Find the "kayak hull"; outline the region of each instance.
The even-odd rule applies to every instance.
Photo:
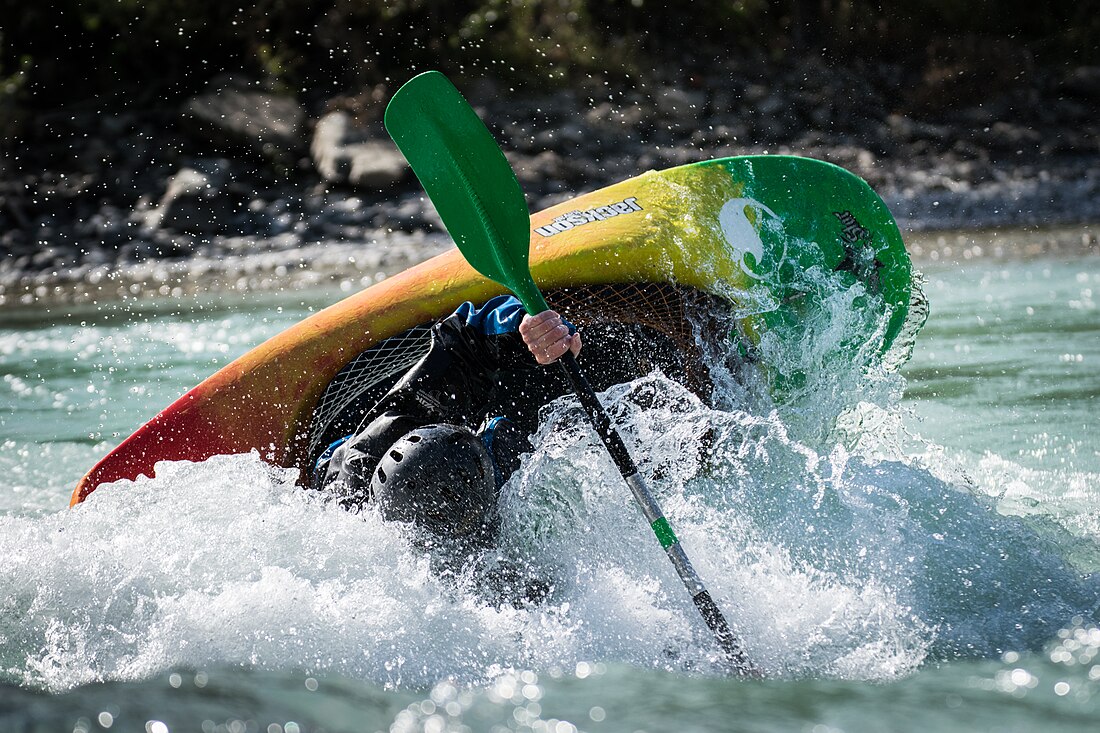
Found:
[[[910,296],[911,269],[899,232],[885,205],[864,181],[838,167],[815,160],[786,156],[750,156],[713,160],[646,174],[570,200],[531,216],[531,274],[543,290],[615,283],[669,283],[703,291],[735,304],[753,289],[767,288],[782,302],[798,271],[810,267],[841,268],[857,249],[874,259],[872,284],[888,312],[887,343],[901,330]],[[387,338],[445,315],[465,301],[482,302],[504,291],[468,266],[457,250],[450,250],[350,297],[306,319],[231,362],[175,401],[98,462],[74,489],[71,504],[78,504],[102,484],[151,474],[157,461],[200,461],[215,455],[256,451],[273,465],[297,466],[302,460],[312,409],[333,377],[362,351]],[[767,327],[767,316],[746,316],[740,330],[751,338]]]

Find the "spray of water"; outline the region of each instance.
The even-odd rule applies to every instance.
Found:
[[[374,511],[354,515],[295,485],[292,473],[268,466],[255,454],[157,465],[156,477],[104,486],[78,508],[37,517],[0,517],[1,669],[5,680],[57,690],[97,680],[146,678],[168,668],[231,665],[348,675],[394,688],[428,688],[444,677],[462,685],[516,679],[517,670],[575,669],[592,661],[705,674],[718,672],[713,642],[606,454],[570,399],[545,407],[532,453],[504,488],[500,545],[479,557],[452,559],[404,525],[383,523]],[[1095,617],[1096,587],[1073,569],[1058,546],[1019,517],[1001,515],[989,497],[901,449],[900,376],[882,365],[881,324],[860,302],[871,295],[812,271],[805,282],[815,307],[791,332],[767,335],[747,362],[733,343],[707,343],[716,393],[708,403],[659,373],[614,388],[602,396],[676,531],[752,658],[770,676],[888,679],[906,675],[927,660],[1039,647],[1074,616]]]

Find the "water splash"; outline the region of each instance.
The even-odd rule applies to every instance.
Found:
[[[505,488],[501,547],[473,562],[449,566],[404,527],[381,522],[374,512],[353,516],[296,486],[292,473],[270,468],[256,454],[158,465],[156,477],[102,487],[81,507],[52,514],[1,517],[0,673],[6,681],[58,690],[98,680],[144,680],[170,668],[226,665],[350,676],[389,688],[428,689],[443,677],[462,687],[517,677],[519,670],[576,669],[589,662],[704,674],[716,673],[715,645],[615,470],[571,400],[548,406],[531,455]],[[874,337],[882,327],[860,303],[866,294],[826,273],[810,273],[817,308],[780,338],[764,338],[758,362],[743,362],[728,344],[710,344],[716,397],[710,405],[658,373],[608,391],[604,400],[694,562],[755,662],[772,676],[882,680],[906,676],[926,661],[1039,648],[1072,618],[1096,619],[1097,582],[1081,576],[1060,537],[1021,512],[1001,513],[1028,497],[1001,479],[1015,470],[996,459],[961,467],[930,446],[907,453],[900,376],[883,366]],[[500,602],[486,581],[485,571],[518,567],[521,580],[547,589],[542,603]],[[776,399],[776,373],[806,377]]]

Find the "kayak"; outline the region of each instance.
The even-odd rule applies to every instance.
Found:
[[[808,306],[803,275],[814,269],[831,272],[874,297],[858,300],[880,316],[882,351],[886,351],[903,330],[912,294],[912,268],[898,228],[883,201],[859,177],[826,162],[791,156],[745,156],[706,161],[645,174],[551,207],[531,216],[530,261],[532,275],[551,305],[581,328],[601,317],[647,326],[690,348],[690,326],[684,323],[684,305],[702,299],[721,300],[736,313],[735,334],[747,349],[778,324],[801,318]],[[453,249],[316,313],[231,362],[179,398],[100,460],[81,480],[72,494],[71,504],[81,503],[100,485],[152,474],[157,461],[202,461],[212,456],[256,451],[274,465],[306,469],[334,414],[375,394],[360,385],[382,385],[416,361],[426,348],[428,326],[466,301],[481,302],[503,293],[503,287],[477,274]]]

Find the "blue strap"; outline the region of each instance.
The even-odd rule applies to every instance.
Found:
[[[486,425],[481,435],[481,440],[487,451],[491,453],[496,430],[500,423],[508,419],[500,415],[490,419]]]
[[[501,295],[491,299],[478,309],[469,301],[465,302],[456,309],[455,314],[464,320],[465,324],[478,330],[485,335],[497,335],[516,332],[525,312],[522,305],[518,299],[511,295]]]
[[[478,308],[468,301],[457,307],[455,314],[464,320],[465,324],[478,330],[486,336],[490,336],[516,332],[526,312],[518,299],[511,295],[503,295],[494,297]],[[577,330],[570,322],[564,321],[572,334]]]
[[[503,416],[496,416],[489,420],[480,436],[481,441],[490,457],[493,468],[495,485],[498,489],[503,485],[505,477],[502,474],[493,453],[493,445],[496,431],[499,425],[504,422],[509,422],[507,418]]]
[[[352,438],[355,434],[349,434],[334,441],[323,451],[316,461],[311,476],[311,485],[317,485],[318,474],[327,462],[330,460],[336,449]]]

